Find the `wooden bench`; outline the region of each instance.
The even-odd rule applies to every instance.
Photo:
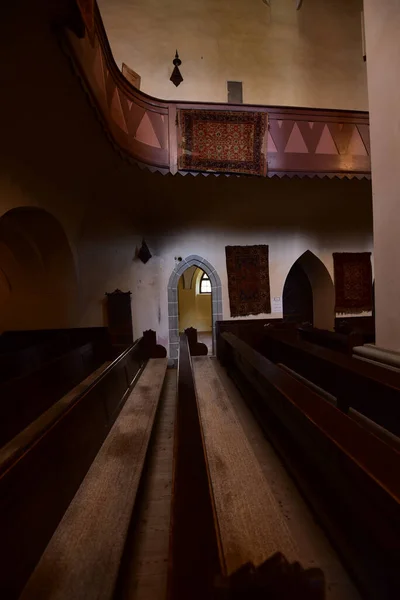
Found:
[[[296,553],[285,525],[277,514],[276,506],[256,460],[244,437],[243,432],[229,405],[229,401],[208,358],[191,359],[187,337],[183,333],[180,337],[180,349],[178,367],[178,395],[175,437],[173,495],[171,525],[171,545],[168,594],[169,600],[203,600],[207,598],[244,598],[259,597],[260,590],[264,591],[263,597],[278,597],[282,600],[310,598],[310,578],[313,578],[315,598],[323,598],[324,594],[321,585],[322,574],[319,570],[303,571],[298,563],[294,567],[277,550],[284,550],[292,559]],[[247,485],[248,493],[243,492]]]
[[[63,399],[44,414],[23,433],[20,448],[14,445],[11,453],[3,454],[4,461],[0,466],[0,553],[2,557],[0,569],[0,589],[6,598],[17,598],[64,514],[119,413],[130,392],[131,385],[136,382],[144,363],[140,339],[113,361],[79,396],[68,402]]]
[[[351,355],[354,346],[362,345],[364,342],[364,337],[362,333],[352,332],[347,334],[329,331],[312,327],[305,327],[301,326],[297,328],[299,337],[301,340],[325,347],[335,351]]]
[[[198,342],[198,333],[196,328],[192,327],[185,329],[185,334],[187,338],[189,344],[189,348],[191,356],[206,356],[208,353],[208,349],[205,343]]]
[[[93,343],[89,342],[43,365],[38,369],[29,373],[24,376],[9,380],[0,385],[0,448],[59,399],[85,378],[105,361],[106,357],[99,357],[95,359]]]
[[[97,365],[110,357],[110,342],[107,329],[98,327],[90,328],[19,331],[7,331],[0,335],[0,383],[15,377],[21,377],[55,359],[77,348],[89,343],[93,344],[93,355]]]
[[[364,415],[349,407],[347,415],[370,432],[380,438],[384,442],[391,446],[400,452],[400,438],[396,436],[373,421],[369,419]],[[278,366],[286,371],[290,375],[299,381],[300,381],[334,406],[337,407],[337,399],[333,396],[300,375],[285,365],[278,363]]]
[[[257,567],[277,552],[281,552],[291,562],[299,559],[298,551],[270,487],[252,450],[228,396],[210,358],[192,358],[197,400],[211,487],[226,573],[229,576],[249,561]]]
[[[370,364],[320,346],[292,338],[286,337],[277,332],[268,330],[264,335],[263,340],[256,349],[267,358],[276,363],[284,364],[329,393],[337,399],[338,407],[345,412],[351,407],[394,434],[400,437],[400,374],[394,371],[389,370],[377,364]]]
[[[128,529],[142,471],[167,366],[167,359],[150,359],[134,389],[129,395],[121,412],[104,442],[21,595],[21,600],[35,598],[69,600],[112,599]]]
[[[361,587],[365,598],[384,600],[400,596],[400,579],[398,573],[400,558],[400,453],[361,426],[323,398],[231,334],[224,333],[220,341],[220,358],[246,398],[263,427],[315,510],[323,525]]]

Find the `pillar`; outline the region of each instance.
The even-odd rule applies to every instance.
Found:
[[[368,86],[369,100],[371,144],[374,234],[375,303],[376,309],[376,345],[393,350],[400,350],[400,75],[400,0],[364,0]]]

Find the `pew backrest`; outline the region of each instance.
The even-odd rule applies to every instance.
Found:
[[[124,352],[105,369],[96,381],[71,403],[58,413],[53,406],[54,420],[42,415],[36,423],[37,435],[29,438],[29,444],[16,452],[14,461],[6,460],[0,467],[0,553],[2,557],[0,568],[0,589],[4,597],[12,599],[17,597],[52,535],[83,479],[126,399],[131,385],[135,382],[144,365],[140,339]]]

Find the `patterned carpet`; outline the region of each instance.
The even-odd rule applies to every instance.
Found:
[[[266,152],[267,114],[261,112],[185,110],[178,111],[179,133],[179,169],[186,170],[236,173],[265,176],[267,167]]]
[[[254,315],[271,312],[270,297],[269,272],[269,250],[267,245],[256,245],[252,246],[225,246],[228,281],[228,286],[231,317]]]
[[[334,265],[334,271],[336,302],[335,308],[337,313],[354,313],[368,311],[372,310],[373,306],[372,277],[371,256],[370,251],[362,253],[333,253]]]

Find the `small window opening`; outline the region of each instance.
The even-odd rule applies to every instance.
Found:
[[[211,283],[209,278],[207,274],[205,273],[204,272],[200,280],[199,293],[202,294],[208,294],[212,292],[211,287]]]

